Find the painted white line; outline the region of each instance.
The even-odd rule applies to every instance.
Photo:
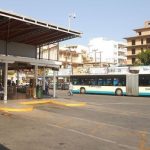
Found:
[[[118,103],[114,102],[115,103],[104,103],[100,104],[92,102],[87,102],[87,104],[96,105],[97,106],[110,105],[136,105],[143,106],[147,105],[145,106],[150,105],[150,102],[149,104],[145,104],[133,103],[126,103],[124,102],[120,103],[122,102]]]
[[[123,148],[127,148],[133,150],[137,150],[137,147],[124,144],[121,144],[115,141],[104,138],[98,137],[91,134],[90,134],[80,131],[70,128],[65,127],[60,125],[56,125],[56,123],[48,123],[50,122],[46,123],[46,125],[50,125],[49,126],[58,128],[63,129],[67,131],[82,135],[83,136],[89,137],[96,140],[102,141],[108,143],[114,144],[118,146]],[[60,114],[59,114],[52,112],[53,113],[49,113],[53,115],[54,113],[54,117],[61,116],[59,117],[63,116],[72,118],[84,121],[89,121],[87,122],[94,123],[92,122],[99,124],[109,125],[110,124],[101,123],[94,121],[92,121],[76,117],[68,116]],[[28,115],[23,116],[28,119],[33,121],[37,121],[37,117],[39,116],[34,116],[34,118],[33,118],[30,117],[29,119]],[[115,125],[111,125],[109,126],[113,126]],[[45,122],[40,122],[43,123]],[[121,126],[116,126],[119,127]]]
[[[120,147],[129,148],[130,149],[137,150],[137,147],[127,145],[116,143],[118,142],[114,141],[102,138],[89,134],[76,130],[69,128],[64,128],[64,127],[53,124],[48,123],[48,125],[54,127],[66,130],[67,131],[68,131],[78,134],[88,137],[98,140],[109,143],[118,145]]]
[[[138,130],[133,129],[120,126],[106,123],[102,122],[95,121],[82,118],[72,116],[62,115],[64,114],[59,114],[52,112],[51,113],[62,116],[69,117],[83,121],[84,121],[97,124],[100,125],[104,125],[112,127],[120,128],[121,129],[125,129],[132,132],[139,133],[144,131]],[[143,132],[147,132],[145,133],[150,135],[150,132],[146,131]]]
[[[146,119],[150,119],[150,114],[140,113],[132,111],[128,112],[126,111],[122,111],[118,110],[120,111],[117,110],[105,107],[96,107],[99,109],[95,109],[91,107],[86,107],[86,109],[97,112],[103,112],[120,115],[129,116],[131,117],[131,115],[135,117],[146,118]],[[102,109],[106,109],[107,110],[102,110]]]

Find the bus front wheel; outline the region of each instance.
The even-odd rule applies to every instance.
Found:
[[[117,96],[122,96],[123,94],[122,89],[118,88],[120,89],[116,89],[115,94]]]
[[[85,88],[80,88],[80,94],[85,94],[86,90],[85,92]]]

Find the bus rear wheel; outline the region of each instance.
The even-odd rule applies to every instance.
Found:
[[[118,96],[122,96],[123,94],[122,89],[118,88],[117,90],[116,88],[115,95]]]
[[[80,94],[85,94],[86,93],[85,88],[80,88]]]

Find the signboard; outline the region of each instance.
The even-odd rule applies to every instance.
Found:
[[[68,69],[60,69],[58,72],[58,76],[68,76],[72,75],[72,69],[70,68],[66,68]]]
[[[93,75],[108,74],[126,74],[131,73],[132,70],[134,73],[145,74],[150,74],[150,66],[132,66],[134,67],[130,66],[132,67],[107,67],[103,68],[89,67],[83,68],[79,67],[76,72],[75,75],[79,74],[82,75]],[[72,68],[68,68],[66,69],[61,69],[58,71],[56,76],[62,77],[64,76],[68,76],[72,75]],[[54,71],[50,70],[49,69],[48,76],[53,76],[53,72]]]
[[[143,74],[141,73],[146,74],[150,74],[150,66],[140,66],[139,71],[140,74]]]

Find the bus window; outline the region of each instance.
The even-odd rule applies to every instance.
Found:
[[[90,85],[97,85],[97,79],[95,78],[91,78],[90,80],[89,78]]]
[[[118,78],[114,78],[113,83],[114,86],[118,86],[119,82]]]
[[[114,77],[113,84],[115,86],[125,86],[126,84],[125,78],[121,77],[116,77],[115,79]]]
[[[74,85],[78,85],[78,80],[76,79],[72,81],[73,86]]]
[[[126,86],[126,79],[122,77],[123,78],[119,78],[119,84],[118,85],[122,86]]]
[[[102,78],[98,78],[98,84],[99,86],[103,86],[103,79]]]
[[[85,77],[84,78],[80,78],[79,83],[81,85],[89,85],[89,79]]]
[[[84,85],[85,83],[84,82],[84,78],[80,78],[79,83],[80,85]]]
[[[139,78],[139,86],[150,86],[150,77],[147,75],[140,75]]]
[[[108,86],[112,86],[113,85],[112,78],[109,77],[105,79],[105,85]]]
[[[76,77],[77,78],[74,77],[70,79],[72,80],[71,81],[73,85],[80,85],[80,78]]]

